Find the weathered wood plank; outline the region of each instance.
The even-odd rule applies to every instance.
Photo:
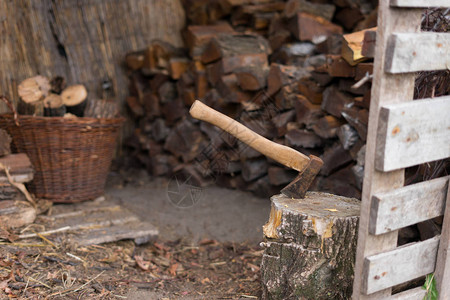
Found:
[[[450,44],[450,34],[444,33],[420,32],[422,33],[396,33],[391,35],[388,41],[386,50],[385,71],[392,74],[422,71],[440,70],[447,69],[450,65],[450,51],[448,51]]]
[[[443,159],[450,156],[450,120],[449,116],[450,108],[450,96],[415,101],[408,103],[386,105],[381,108],[380,115],[380,122],[377,135],[377,148],[375,164],[376,168],[381,171],[390,171],[440,159]]]
[[[439,295],[439,299],[450,299],[450,284],[449,286],[450,278],[450,185],[447,191],[446,204],[444,220],[443,222],[441,236],[438,253],[435,273],[436,283]]]
[[[361,215],[358,236],[358,246],[355,265],[355,275],[352,298],[356,300],[379,299],[388,299],[391,295],[391,288],[369,295],[361,294],[363,263],[366,256],[393,249],[397,246],[397,231],[392,232],[381,235],[370,235],[368,231],[371,200],[372,194],[398,188],[404,186],[404,170],[400,170],[386,173],[377,171],[374,166],[376,146],[376,131],[378,127],[378,116],[380,108],[383,104],[405,102],[413,99],[414,84],[415,74],[392,75],[384,72],[384,54],[388,37],[391,32],[420,32],[421,10],[408,10],[390,9],[388,1],[380,1],[378,11],[378,25],[374,64],[374,77],[372,85],[372,89],[365,161],[365,173],[361,206]]]
[[[389,4],[393,7],[406,7],[417,8],[438,7],[450,7],[450,2],[447,0],[429,0],[425,1],[423,0],[391,0]]]
[[[447,191],[449,176],[419,183],[384,193],[375,194],[372,198],[371,217],[369,225],[369,232],[372,234],[380,234],[395,230],[433,218],[444,214],[445,202]]]
[[[367,257],[364,262],[363,277],[363,292],[370,294],[425,275],[434,272],[436,263],[436,258],[440,235],[425,241],[406,245],[391,251],[382,253]]]
[[[399,293],[392,296],[389,300],[423,300],[425,295],[426,295],[426,290],[421,287],[419,287]]]

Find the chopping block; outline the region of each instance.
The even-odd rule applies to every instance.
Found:
[[[264,249],[261,266],[261,275],[263,290],[263,299],[350,299],[352,291],[354,262],[356,250],[360,207],[360,200],[319,192],[307,192],[303,199],[290,198],[280,194],[271,197],[271,209],[269,220],[263,227],[265,241],[260,244]]]

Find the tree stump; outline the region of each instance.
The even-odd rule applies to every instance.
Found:
[[[357,199],[343,197],[325,193],[315,192],[308,192],[304,199],[292,199],[282,195],[276,195],[271,198],[272,206],[268,223],[263,228],[266,241],[261,244],[265,249],[261,265],[263,292],[263,299],[350,299],[352,291],[353,272],[357,240],[357,232],[359,219],[360,203]]]

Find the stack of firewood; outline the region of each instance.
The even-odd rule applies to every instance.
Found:
[[[126,143],[139,164],[145,166],[150,173],[156,176],[180,173],[201,185],[214,181],[224,186],[252,191],[262,196],[272,195],[295,177],[296,173],[281,166],[212,126],[191,118],[187,112],[194,99],[199,99],[212,107],[233,118],[265,137],[305,153],[320,156],[324,161],[324,165],[312,188],[352,197],[360,197],[364,159],[364,144],[366,138],[370,97],[370,75],[373,69],[374,29],[364,30],[376,26],[376,5],[370,1],[335,1],[331,4],[322,4],[317,1],[296,0],[282,1],[259,0],[186,1],[186,11],[189,23],[184,32],[186,49],[179,49],[161,41],[154,41],[146,50],[130,53],[126,56],[126,63],[130,71],[130,93],[127,104],[136,121],[136,130]]]
[[[10,149],[11,138],[6,131],[0,129],[0,228],[15,228],[30,224],[36,219],[36,209],[27,201],[33,201],[27,192],[24,184],[33,180],[33,169],[30,160],[26,154],[11,154],[11,147]]]
[[[64,78],[59,75],[49,80],[46,76],[38,75],[33,77],[27,78],[20,83],[17,90],[19,98],[17,106],[17,112],[21,115],[26,115],[52,117],[64,117],[68,118],[83,117],[89,117],[102,118],[115,117],[118,113],[118,108],[116,103],[111,99],[91,99],[88,102],[88,92],[83,84],[78,84],[67,86]]]

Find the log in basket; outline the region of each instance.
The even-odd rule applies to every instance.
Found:
[[[17,151],[25,153],[29,156],[35,170],[34,179],[28,187],[35,196],[55,202],[73,203],[93,199],[103,194],[107,176],[114,152],[119,129],[124,120],[123,118],[100,119],[92,118],[39,117],[20,115],[15,119],[15,114],[1,114],[0,119],[0,128],[6,129],[13,139],[13,143]]]

